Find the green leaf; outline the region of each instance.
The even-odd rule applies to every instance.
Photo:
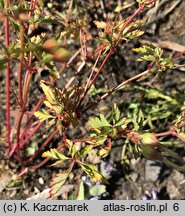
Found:
[[[102,158],[103,158],[107,157],[110,152],[110,150],[105,148],[101,148],[98,152],[98,155]]]
[[[85,196],[84,183],[85,182],[81,181],[79,189],[77,198],[75,199],[78,200],[85,200]]]
[[[173,168],[179,171],[180,172],[181,172],[185,173],[185,165],[179,166],[181,165],[178,165],[175,163],[167,159],[166,159],[162,162],[164,163],[168,166]]]
[[[66,145],[68,146],[70,153],[71,151],[71,150],[73,146],[73,142],[71,140],[67,139],[66,140]]]
[[[60,77],[60,75],[58,71],[56,66],[47,64],[48,65],[46,65],[48,69],[51,76],[57,79],[61,78]]]
[[[42,109],[42,111],[38,111],[34,112],[34,115],[38,118],[39,118],[40,121],[45,121],[47,119],[52,118],[54,117],[50,115],[49,112],[45,111],[47,110]]]
[[[57,161],[51,164],[50,167],[56,166],[64,162],[64,160],[57,160]]]
[[[133,48],[132,51],[139,53],[147,53],[147,49],[146,46],[144,46],[137,48]]]
[[[69,154],[70,152],[71,157],[74,157],[76,153],[76,151],[77,151],[75,146],[71,140],[67,139],[66,138],[66,143],[69,149]]]
[[[172,57],[163,57],[164,52],[161,48],[157,47],[153,44],[149,44],[142,46],[143,47],[133,49],[134,52],[145,54],[137,60],[140,61],[147,61],[156,62],[156,66],[152,68],[154,73],[155,71],[159,72],[159,73],[164,71],[169,68],[172,69],[174,66],[174,64],[171,58]],[[152,74],[152,71],[151,72]]]
[[[93,149],[94,145],[88,145],[79,152],[77,152],[77,156],[75,153],[75,157],[79,158],[84,156]]]
[[[174,64],[170,57],[166,58],[162,58],[160,61],[160,65],[164,67],[165,70],[167,68],[172,69],[174,66]]]
[[[134,30],[133,30],[129,32],[122,35],[123,37],[131,40],[132,39],[139,37],[144,34],[144,31],[142,31],[138,29]]]
[[[64,161],[70,159],[64,155],[58,151],[58,150],[54,148],[55,149],[50,149],[50,151],[47,151],[42,154],[42,157],[50,158],[59,159]]]
[[[53,108],[53,104],[52,106],[50,102],[45,100],[44,103],[48,108],[52,109]]]
[[[39,22],[42,24],[59,24],[59,22],[57,20],[49,18],[45,18]]]
[[[54,125],[55,123],[55,119],[53,119],[49,121],[48,124],[50,126]]]
[[[77,161],[80,166],[81,166],[85,173],[87,173],[91,179],[92,182],[101,182],[108,183],[108,182],[105,178],[101,173],[97,171],[97,167],[95,165],[84,163],[80,161]]]
[[[129,124],[131,120],[127,119],[125,117],[121,119],[113,126],[120,126],[123,128],[121,129],[126,129],[128,122]]]
[[[144,56],[139,58],[138,61],[156,61],[156,60],[155,56],[151,55],[144,55]]]
[[[27,150],[27,155],[30,156],[34,155],[34,154],[38,149],[38,143],[34,142],[30,144],[32,145],[28,147]]]
[[[137,120],[138,123],[142,123],[144,120],[144,115],[141,109],[139,109]]]
[[[40,83],[40,85],[42,89],[43,90],[45,95],[46,95],[46,98],[51,104],[56,103],[56,95],[54,89],[54,87],[49,83],[44,82],[46,81],[41,80]]]
[[[102,114],[100,114],[100,118],[96,117],[96,118],[89,121],[89,123],[90,127],[95,128],[99,128],[109,126],[111,126],[108,122],[104,115]]]
[[[185,133],[181,132],[179,132],[178,135],[178,137],[184,140],[185,138]]]
[[[106,138],[102,137],[104,138],[100,137],[94,136],[96,137],[92,137],[94,138],[90,141],[87,141],[87,143],[92,144],[96,146],[103,145],[107,138],[106,136]]]
[[[0,54],[0,68],[4,68],[5,67],[5,63],[9,60],[7,58]]]
[[[62,122],[59,118],[58,120],[57,118],[56,127],[60,134],[62,134],[63,124],[62,126]]]
[[[17,33],[18,30],[19,32],[20,25],[17,23],[19,22],[17,22],[12,18],[9,16],[9,18],[11,25]]]
[[[71,172],[71,168],[70,168],[66,170],[61,173],[57,174],[52,180],[50,183],[51,190],[50,193],[51,196],[55,196],[60,195],[61,188],[64,184],[69,176],[70,172]]]
[[[62,114],[64,107],[64,105],[62,104],[58,105],[54,106],[56,105],[52,106],[52,108],[55,112],[56,113],[60,115],[61,114]]]
[[[120,111],[117,105],[114,103],[113,108],[113,119],[115,117],[116,122],[120,119],[120,115],[121,115]]]
[[[99,196],[104,193],[106,192],[106,186],[104,185],[96,185],[92,186],[89,190],[90,195],[93,196]]]
[[[116,128],[112,128],[111,132],[111,136],[112,138],[116,137],[117,133],[117,129]]]
[[[5,0],[0,0],[0,7],[1,9],[5,9]]]
[[[162,151],[164,152],[162,153],[166,153],[166,155],[171,157],[177,160],[182,163],[184,163],[183,158],[181,158],[181,156],[168,148],[167,148],[163,145],[160,144],[159,147],[161,150]]]

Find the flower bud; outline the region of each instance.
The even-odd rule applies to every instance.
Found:
[[[25,12],[21,12],[23,13],[19,13],[18,17],[20,18],[18,19],[25,22],[29,20],[30,18],[29,14]]]
[[[143,156],[147,159],[150,160],[157,160],[162,161],[163,159],[163,157],[156,148],[157,147],[151,146],[153,145],[149,145],[145,144],[147,145],[141,147]]]
[[[53,59],[56,61],[62,62],[66,62],[70,59],[71,55],[71,53],[67,50],[63,48],[58,48],[60,49],[56,50],[53,56]]]
[[[185,139],[185,133],[182,132],[181,131],[178,135],[183,138]]]
[[[50,53],[54,53],[58,47],[58,44],[56,40],[52,38],[51,38],[47,40],[43,43],[42,48],[43,50]]]
[[[151,133],[145,133],[141,135],[141,142],[145,145],[158,145],[159,142],[155,135]]]

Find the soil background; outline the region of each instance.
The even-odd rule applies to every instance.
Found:
[[[147,16],[149,17],[147,22],[143,29],[145,33],[140,39],[134,40],[125,45],[120,47],[116,53],[112,55],[104,69],[103,74],[97,82],[95,87],[99,88],[103,87],[110,88],[146,69],[146,65],[137,63],[138,55],[127,51],[133,48],[138,47],[148,40],[160,45],[167,52],[172,54],[185,48],[185,14],[184,12],[185,4],[184,0],[179,1],[175,0],[171,1],[165,0],[160,0],[153,9],[148,9]],[[110,185],[107,186],[107,194],[105,199],[122,200],[126,199],[137,200],[142,199],[144,195],[148,195],[148,200],[152,198],[151,191],[155,188],[157,192],[157,199],[185,199],[185,181],[184,174],[170,168],[159,162],[150,161],[143,158],[134,159],[130,159],[129,164],[122,161],[121,157],[124,140],[118,140],[113,143],[113,148],[109,157],[102,161],[96,160],[95,155],[91,155],[91,160],[100,167],[102,163],[110,163],[112,167],[109,179]],[[34,172],[30,172],[22,177],[20,186],[5,187],[0,194],[0,199],[26,199],[38,195],[32,199],[43,199],[48,198],[48,186],[51,179],[55,174],[62,170],[63,167],[50,168],[48,163]],[[5,137],[4,133],[5,129],[5,72],[0,74],[0,155],[2,157],[0,168],[5,167],[9,170],[8,174],[1,173],[0,188],[4,186],[2,182],[8,181],[13,174],[16,174],[19,168],[14,160],[10,161],[6,158]],[[96,38],[97,34],[93,20],[101,20],[106,21],[106,16],[112,12],[112,9],[121,4],[121,1],[106,1],[102,0],[98,1],[85,1],[77,1],[80,6],[88,11],[88,16],[91,30]],[[175,89],[180,95],[184,95],[185,89],[185,66],[172,71],[169,70],[165,76],[155,81],[153,85],[160,86],[164,85],[168,93]],[[100,104],[95,110],[89,112],[89,115],[93,116],[100,110],[105,112],[112,106],[113,102],[119,103],[122,97],[124,101],[123,109],[136,98],[142,98],[142,94],[130,86],[125,90],[121,91]],[[57,199],[69,199],[69,191],[77,189],[82,174],[76,166],[74,174],[70,176],[69,180],[63,190],[63,194]],[[46,79],[48,73],[42,69],[39,75],[34,77],[35,84],[31,88],[31,94],[36,96],[39,95],[41,90],[38,83],[40,79]],[[59,26],[49,24],[40,27],[39,32],[45,31],[52,35],[53,32],[58,32],[61,30]],[[55,10],[61,11],[69,6],[69,1],[51,1]],[[64,84],[70,78],[73,73],[70,68],[68,71],[64,72],[63,77],[58,83],[59,86]],[[125,11],[122,16],[123,19],[132,14],[136,7],[136,3]],[[79,131],[70,132],[69,137],[79,137],[85,133],[82,126]],[[164,125],[168,129],[172,123],[162,120],[155,125],[161,130]],[[184,157],[185,155],[185,147],[183,143],[179,147],[175,147],[174,150]],[[16,114],[15,98],[12,94],[12,123]],[[12,86],[17,86],[15,72],[17,71],[13,70],[11,82]],[[0,35],[1,45],[4,41],[4,35],[2,27],[0,27]],[[43,135],[45,131],[42,131],[34,138],[33,143]],[[184,57],[177,59],[177,64],[184,64]],[[39,157],[34,162],[35,165],[43,159]],[[135,2],[131,0],[124,1],[129,4]],[[48,11],[47,4],[50,1],[45,1],[45,7]],[[145,88],[146,83],[140,85]],[[58,142],[56,138],[54,146]],[[174,112],[179,112],[179,110],[174,110]],[[34,96],[31,100],[35,100]]]

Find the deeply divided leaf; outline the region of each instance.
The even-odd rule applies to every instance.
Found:
[[[50,183],[51,190],[50,193],[51,196],[55,196],[59,195],[59,193],[61,190],[61,188],[64,184],[69,176],[69,175],[71,171],[70,167],[68,170],[64,171],[63,172],[58,174],[54,177]]]
[[[108,183],[108,182],[103,175],[99,172],[98,171],[96,166],[94,165],[81,162],[79,162],[79,164],[82,168],[85,173],[86,171],[86,174],[90,177],[92,182],[101,182]]]

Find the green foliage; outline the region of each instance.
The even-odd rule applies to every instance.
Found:
[[[96,118],[89,121],[89,125],[93,128],[100,128],[110,126],[110,125],[107,120],[103,114],[100,114],[100,115],[99,119],[97,116]]]
[[[98,172],[97,167],[94,165],[81,162],[79,162],[79,164],[83,170],[90,178],[92,182],[103,182],[107,184],[108,184],[108,182],[100,172]]]
[[[173,61],[171,57],[164,57],[164,53],[162,49],[152,44],[148,44],[138,48],[137,48],[132,49],[133,51],[144,55],[137,60],[140,61],[146,61],[155,63],[155,67],[152,68],[150,74],[150,75],[157,72],[158,73],[160,73],[165,71],[168,69],[173,69],[174,65]],[[144,78],[146,78],[145,76]]]
[[[0,7],[1,9],[5,9],[5,0],[0,0]]]
[[[31,144],[27,149],[27,155],[30,156],[34,155],[34,154],[38,149],[38,143],[34,142],[32,143]]]
[[[57,161],[50,166],[55,166],[60,164],[68,160],[72,162],[70,168],[65,171],[59,174],[55,177],[52,180],[50,185],[51,187],[51,194],[54,195],[58,194],[62,187],[65,182],[69,176],[70,173],[73,166],[74,161],[80,165],[80,166],[83,170],[91,179],[91,181],[96,182],[101,182],[108,183],[108,182],[100,172],[98,172],[97,167],[94,165],[81,162],[79,159],[85,156],[91,151],[94,146],[92,145],[88,145],[83,148],[80,150],[77,149],[75,145],[71,141],[67,139],[66,142],[66,146],[69,150],[69,154],[71,155],[71,158],[66,156],[58,151],[57,149],[51,149],[47,151],[42,154],[42,157],[55,159]],[[83,190],[83,186],[81,184],[81,190]],[[83,195],[79,195],[80,197]]]
[[[106,136],[106,137],[110,136],[112,137],[116,137],[118,130],[119,127],[126,128],[128,123],[130,122],[125,118],[120,118],[121,116],[121,114],[119,109],[115,103],[113,106],[113,110],[112,110],[110,118],[107,120],[103,114],[102,115],[101,113],[99,118],[97,117],[89,121],[88,124],[96,133],[99,138],[101,139]]]
[[[61,133],[63,126],[68,127],[71,123],[75,128],[78,124],[78,119],[76,113],[76,108],[78,101],[79,98],[82,92],[80,88],[79,87],[75,85],[68,90],[67,89],[63,89],[63,91],[58,88],[55,87],[51,84],[41,80],[40,84],[44,93],[46,97],[46,100],[44,101],[45,105],[49,108],[49,111],[44,110],[35,112],[35,116],[39,118],[39,120],[43,121],[47,119],[52,118],[56,120],[56,126],[59,132]],[[50,126],[54,124],[54,120],[51,120],[49,124]]]
[[[43,109],[41,110],[43,111],[37,111],[35,112],[35,116],[39,118],[40,121],[46,121],[44,120],[48,119],[53,117],[49,114],[49,112]]]
[[[85,197],[85,192],[84,183],[82,180],[80,183],[77,199],[76,197],[76,200],[86,200]]]
[[[126,25],[126,20],[119,22],[104,22],[94,21],[94,22],[98,29],[104,30],[102,31],[104,32],[100,31],[99,43],[102,44],[102,43],[106,44],[106,48],[105,49],[104,54],[109,50],[119,41],[128,41],[139,37],[144,34],[144,31],[141,31],[139,28],[144,24],[145,20],[138,20],[134,22],[129,23],[129,25]]]
[[[92,197],[96,197],[100,196],[104,193],[106,192],[106,186],[101,184],[97,184],[90,186],[86,186],[85,182],[83,181],[81,181],[79,188],[78,195],[76,199],[77,200],[88,200]]]
[[[106,192],[106,186],[104,185],[93,185],[90,189],[89,191],[90,195],[95,196],[99,196],[104,193]]]
[[[58,174],[54,177],[50,183],[51,190],[50,193],[51,196],[56,196],[61,194],[62,187],[65,183],[67,179],[68,178],[71,171],[70,167],[68,170],[63,171],[63,172]]]
[[[58,159],[62,161],[60,162],[70,159],[61,153],[57,151],[59,150],[55,149],[50,149],[50,151],[47,151],[42,154],[42,157],[51,158]]]

